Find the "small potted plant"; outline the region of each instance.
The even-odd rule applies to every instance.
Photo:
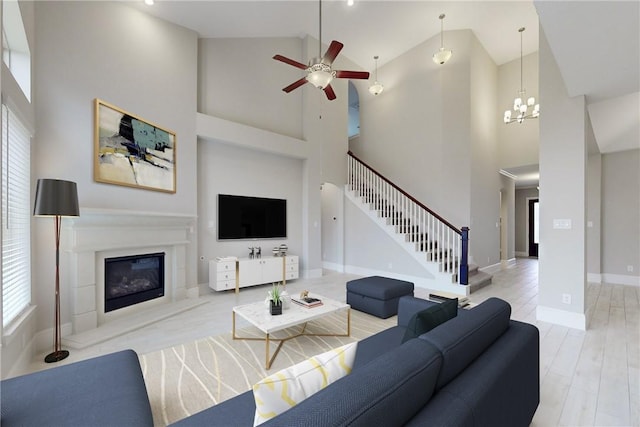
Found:
[[[274,283],[272,288],[269,292],[270,307],[270,311],[271,315],[281,315],[283,306],[282,295],[281,290],[279,285]]]

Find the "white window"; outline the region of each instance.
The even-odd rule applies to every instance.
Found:
[[[1,265],[2,293],[2,326],[6,327],[29,307],[31,300],[30,232],[31,215],[30,202],[30,134],[26,128],[11,111],[8,107],[2,104],[2,154],[2,198],[1,202],[2,214],[2,261]]]
[[[19,2],[15,0],[1,0],[2,12],[2,54],[3,60],[26,97],[30,102],[31,98],[31,57],[29,45],[20,8]]]

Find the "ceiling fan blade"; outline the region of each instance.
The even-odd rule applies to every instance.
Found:
[[[305,65],[301,63],[278,54],[273,57],[273,59],[286,63],[295,67],[303,70],[307,69],[307,65]]]
[[[282,89],[284,92],[288,93],[301,86],[307,83],[306,77],[304,77],[286,87]]]
[[[332,41],[323,58],[321,63],[331,66],[333,62],[343,47],[343,44],[339,42],[334,40]]]
[[[330,84],[323,89],[326,95],[329,100],[333,100],[336,99],[336,95],[333,89]]]
[[[355,71],[351,71],[337,70],[335,71],[336,75],[336,78],[358,79],[368,79],[370,74],[369,72]]]

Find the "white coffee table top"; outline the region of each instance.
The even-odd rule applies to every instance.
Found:
[[[329,314],[351,308],[348,304],[343,303],[315,294],[309,294],[310,297],[317,298],[322,301],[322,305],[310,308],[304,307],[290,301],[287,308],[283,309],[282,315],[271,315],[269,311],[269,306],[263,301],[233,307],[233,312],[240,316],[265,333],[269,334],[281,330],[307,322]]]

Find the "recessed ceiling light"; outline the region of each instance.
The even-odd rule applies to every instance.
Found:
[[[154,0],[144,0],[144,2],[145,4],[150,6],[154,4]]]
[[[354,0],[347,0],[347,5],[349,6],[353,6],[354,4]]]

